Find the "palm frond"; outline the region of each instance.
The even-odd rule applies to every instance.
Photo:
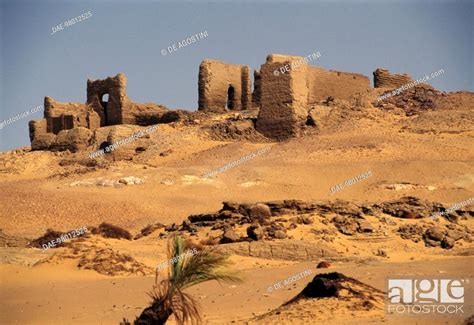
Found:
[[[231,264],[228,260],[228,256],[217,253],[210,248],[206,248],[193,254],[188,254],[189,245],[180,237],[176,236],[169,241],[168,246],[168,257],[171,261],[168,270],[167,277],[161,278],[160,273],[156,271],[155,283],[149,295],[153,299],[150,308],[157,314],[153,316],[157,319],[161,316],[165,320],[170,314],[174,314],[178,324],[182,324],[187,321],[191,321],[193,325],[201,322],[201,317],[199,305],[196,300],[186,293],[182,291],[191,286],[204,282],[212,280],[240,283],[242,280],[238,274],[227,269],[227,267]],[[145,318],[150,314],[146,314]]]

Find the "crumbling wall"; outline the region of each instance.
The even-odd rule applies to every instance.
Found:
[[[63,130],[65,130],[80,126],[84,127],[88,127],[88,110],[85,104],[79,103],[70,103],[72,102],[64,103],[55,101],[52,97],[45,97],[44,102],[45,112],[44,110],[44,115],[47,125],[47,132],[56,134]]]
[[[228,64],[218,61],[208,60],[204,60],[199,67],[199,84],[198,88],[199,92],[199,110],[203,110],[215,112],[225,112],[228,110],[245,110],[250,108],[251,96],[250,68],[247,66],[232,64]]]
[[[328,70],[323,69],[318,67],[308,66],[308,85],[309,91],[308,104],[318,104],[330,97],[349,101],[358,93],[365,93],[370,87],[370,82],[368,77],[360,74]]]
[[[408,74],[392,74],[386,69],[378,68],[373,72],[374,80],[374,88],[397,88],[403,85],[408,84],[414,81]]]
[[[130,102],[126,94],[126,76],[120,72],[114,77],[110,77],[100,80],[87,80],[87,104],[97,113],[100,118],[100,126],[106,126],[127,123],[133,123],[135,119],[131,110]],[[108,95],[108,101],[105,101],[105,95]]]
[[[292,61],[301,59],[301,57],[294,57],[278,55],[269,55],[265,64],[262,65],[260,70],[261,80],[261,106],[257,120],[256,125],[257,130],[266,136],[274,139],[283,140],[300,134],[302,128],[306,122],[308,113],[307,108],[308,89],[306,76],[307,72],[307,65],[301,65],[283,73],[275,73],[283,65],[291,64]]]
[[[46,119],[41,119],[37,120],[33,120],[29,121],[29,133],[30,141],[33,141],[33,139],[41,134],[46,134],[47,132],[47,123]]]

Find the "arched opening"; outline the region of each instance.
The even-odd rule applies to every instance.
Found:
[[[231,109],[231,110],[235,108],[235,91],[233,86],[231,85],[229,85],[227,93],[227,98],[226,109]]]
[[[109,95],[108,93],[101,95],[100,103],[103,108],[104,115],[105,119],[105,125],[109,125],[108,115],[107,106],[108,108]]]

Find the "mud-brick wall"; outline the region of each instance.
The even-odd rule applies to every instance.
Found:
[[[308,69],[308,87],[309,89],[308,104],[315,104],[325,100],[329,97],[345,100],[351,100],[355,94],[368,91],[366,90],[370,88],[370,82],[368,77],[360,74],[335,71],[322,69],[317,67],[309,66]]]
[[[50,97],[45,97],[44,104],[45,109],[44,114],[47,124],[47,132],[57,134],[59,131],[81,126],[84,127],[89,127],[88,122],[88,110],[86,104],[69,102],[67,103],[58,102]]]
[[[93,108],[96,113],[100,116],[101,122],[101,126],[106,126],[133,122],[134,118],[129,99],[126,95],[126,86],[127,80],[125,74],[120,73],[115,76],[97,80],[87,80],[87,104]],[[101,104],[101,100],[104,94],[109,94],[107,106],[105,109]]]
[[[407,74],[391,74],[388,70],[379,68],[373,72],[374,80],[374,88],[397,88],[403,85],[413,82],[413,79]]]
[[[251,100],[251,91],[250,68],[247,66],[232,64],[227,64],[223,62],[211,60],[204,60],[199,67],[199,84],[198,88],[199,92],[199,110],[203,110],[215,112],[226,112],[227,108],[229,87],[233,88],[234,95],[233,107],[228,109],[235,110],[245,110],[250,108]]]
[[[306,82],[307,65],[302,65],[283,73],[275,73],[283,66],[291,63],[292,57],[285,58],[268,56],[266,63],[262,65],[260,70],[261,98],[260,100],[261,106],[257,120],[256,125],[257,130],[266,136],[278,140],[282,140],[299,135],[307,117],[307,102],[308,90]]]

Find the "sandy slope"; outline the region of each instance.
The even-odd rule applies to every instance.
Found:
[[[430,113],[430,122],[417,123],[415,132],[411,128],[416,119],[372,109],[365,112],[350,112],[343,118],[337,108],[332,108],[321,121],[319,133],[281,143],[221,142],[212,140],[200,134],[196,126],[185,129],[164,126],[153,136],[157,145],[135,162],[113,162],[108,167],[82,173],[83,166],[60,167],[58,163],[69,155],[40,152],[6,153],[0,155],[0,227],[8,235],[31,238],[41,235],[48,228],[65,231],[106,221],[123,227],[135,234],[149,223],[180,223],[191,214],[217,211],[223,201],[250,202],[284,199],[324,200],[340,198],[356,202],[379,202],[410,195],[450,205],[471,198],[474,192],[474,130],[461,123],[456,132],[418,132],[422,130],[441,130],[446,115],[467,114],[472,120],[473,110]],[[123,316],[132,319],[146,306],[153,277],[120,276],[110,277],[88,270],[78,270],[71,259],[59,264],[30,265],[62,249],[43,252],[33,248],[1,248],[0,276],[2,297],[0,324],[117,324]],[[415,275],[461,277],[471,275],[473,270],[472,244],[463,242],[450,251],[429,247],[393,236],[384,241],[375,242],[341,236],[331,245],[348,257],[367,258],[365,262],[349,261],[334,262],[330,271],[336,270],[385,291],[385,277]],[[316,275],[316,261],[308,262],[263,259],[251,257],[233,256],[237,269],[241,269],[247,281],[234,287],[228,284],[206,283],[190,290],[202,305],[206,322],[213,324],[241,323],[276,308],[299,292],[312,277],[300,280],[291,288],[268,293],[266,287],[310,267]],[[387,318],[381,310],[363,314],[352,314],[335,302],[304,307],[291,318],[269,318],[269,324],[307,324],[308,319],[337,324],[378,322],[401,323],[406,320]],[[158,240],[155,234],[139,241],[104,240],[104,244],[132,256],[138,261],[152,267],[165,258],[165,240]],[[144,184],[124,186],[119,188],[90,185],[70,186],[75,182],[102,179],[115,180],[125,176],[135,176],[145,180]],[[210,179],[204,179],[199,176],[269,145],[270,151]],[[332,195],[328,192],[331,187],[369,170],[374,175]],[[416,319],[418,324],[455,323],[461,319],[424,318]],[[389,259],[373,256],[378,247],[384,247],[389,253]],[[398,184],[408,182],[414,186],[398,190],[387,188],[389,184]],[[466,298],[472,315],[473,289]],[[317,244],[317,238],[310,238],[302,233],[303,240]],[[174,151],[164,158],[158,154],[170,148]],[[471,248],[467,256],[455,256]],[[472,229],[472,219],[465,222]]]

